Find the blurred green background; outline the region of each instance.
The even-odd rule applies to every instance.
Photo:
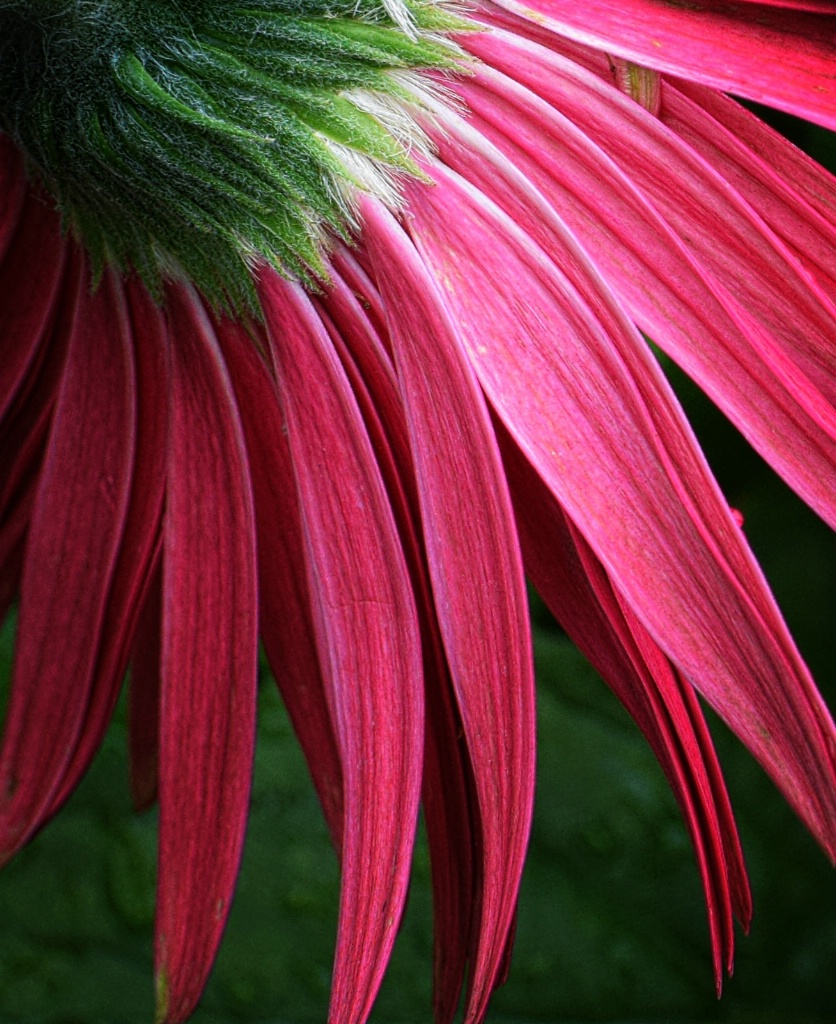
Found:
[[[673,799],[645,743],[609,692],[535,601],[533,609],[539,682],[539,783],[534,831],[522,894],[516,952],[509,982],[496,996],[489,1019],[494,1024],[583,1021],[766,1024],[833,1024],[836,1019],[836,874],[749,756],[719,723],[714,730],[743,838],[756,903],[752,935],[739,938],[735,972],[719,1002],[715,997],[704,908],[694,859]],[[147,1024],[153,1017],[151,945],[155,862],[155,813],[133,816],[127,794],[122,712],[79,792],[52,824],[0,874],[0,1023],[5,1024]],[[262,680],[260,732],[250,831],[240,883],[227,935],[195,1024],[304,1024],[325,1019],[338,890],[336,867],[318,807],[271,680]],[[836,708],[833,614],[836,603],[836,542],[830,532],[791,495],[690,384],[672,374],[730,503],[745,515],[745,530],[831,708]],[[430,1020],[431,928],[426,847],[418,843],[409,911],[372,1021],[382,1024]],[[7,622],[0,636],[0,678],[7,679],[13,627]],[[811,130],[802,141],[824,158],[827,135]]]

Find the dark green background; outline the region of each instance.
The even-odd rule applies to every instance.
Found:
[[[640,736],[600,681],[535,604],[540,710],[539,784],[535,825],[522,895],[516,956],[508,985],[494,998],[492,1024],[581,1021],[751,1022],[755,1024],[832,1024],[836,1019],[836,874],[748,755],[719,724],[715,730],[745,847],[756,902],[752,936],[740,938],[735,971],[720,1002],[715,999],[704,910],[693,856],[668,787]],[[59,817],[0,876],[0,1023],[5,1024],[73,1024],[149,1022],[153,1015],[151,950],[156,814],[133,817],[127,795],[123,721],[120,716],[86,781]],[[239,889],[227,936],[195,1024],[312,1022],[325,1019],[337,897],[337,872],[317,806],[272,683],[264,679],[251,827]],[[836,596],[836,541],[774,477],[695,391],[677,376],[677,384],[730,503],[744,512],[746,531],[831,708],[836,707],[836,676],[833,665],[833,613]],[[427,852],[418,845],[410,908],[373,1020],[381,1024],[429,1020],[430,928]],[[12,626],[7,622],[0,638],[0,676],[7,678]],[[826,158],[827,136],[812,129],[804,142]]]

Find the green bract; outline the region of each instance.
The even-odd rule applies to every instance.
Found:
[[[88,248],[97,277],[106,265],[138,272],[156,296],[168,276],[190,279],[216,304],[242,309],[256,306],[250,269],[261,260],[307,281],[323,272],[322,252],[329,230],[344,236],[352,225],[353,195],[361,188],[395,202],[398,173],[417,173],[409,151],[423,140],[411,116],[425,87],[415,71],[456,67],[459,53],[444,35],[463,24],[430,2],[341,0],[0,0],[0,126],[27,155],[30,166],[57,200],[67,226]]]

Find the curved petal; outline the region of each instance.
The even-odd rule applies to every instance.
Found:
[[[524,87],[485,67],[475,78],[456,87],[470,107],[469,124],[448,113],[436,113],[445,131],[437,136],[441,158],[493,197],[513,219],[525,217],[527,229],[547,249],[563,246],[551,225],[556,213],[587,250],[598,268],[638,325],[691,375],[748,439],[818,513],[836,526],[836,415],[824,397],[728,293],[692,256],[684,244],[622,171],[581,130]],[[502,32],[475,44],[487,59],[501,50],[508,68],[520,45]]]
[[[690,83],[665,81],[662,86],[664,101],[661,112],[661,120],[720,173],[783,241],[833,301],[836,295],[836,180],[822,166],[737,102],[708,88]]]
[[[580,67],[541,47],[521,40],[515,43],[489,35],[474,37],[472,46],[478,54],[489,51],[491,62],[559,108],[572,121],[616,163],[682,241],[713,287],[725,288],[724,304],[732,313],[746,318],[759,327],[759,345],[774,349],[774,357],[765,351],[764,358],[790,358],[828,400],[833,400],[836,368],[833,339],[836,328],[836,308],[788,247],[706,160],[637,104]]]
[[[342,769],[317,653],[304,554],[304,542],[289,446],[275,380],[271,378],[250,334],[242,327],[225,319],[217,328],[236,393],[249,457],[255,503],[258,545],[260,631],[267,657],[306,760],[336,849],[341,851],[344,822]]]
[[[177,286],[168,294],[170,403],[163,578],[159,779],[159,861],[156,932],[157,1015],[159,1024],[178,1024],[189,1017],[206,983],[227,918],[242,851],[251,783],[255,726],[257,654],[257,599],[254,513],[246,453],[233,393],[212,327],[196,294]]]
[[[167,428],[165,384],[164,331],[161,314],[141,285],[134,284],[124,293],[121,283],[112,282],[125,330],[129,332],[136,365],[136,434],[133,471],[127,513],[100,635],[100,642],[89,702],[76,748],[52,801],[49,814],[54,814],[71,794],[97,751],[113,714],[121,687],[139,614],[150,580],[151,568],[159,553],[165,477],[159,454],[166,450]]]
[[[720,713],[765,767],[815,836],[832,856],[836,851],[836,730],[781,618],[763,578],[709,472],[677,403],[641,337],[626,319],[568,232],[561,269],[526,235],[482,195],[441,167],[432,167],[435,189],[409,188],[410,229],[458,321],[482,386],[508,429],[601,560],[613,582],[675,665]]]
[[[45,217],[41,204],[33,203],[32,217],[23,216],[22,236],[32,236],[39,259],[41,255],[40,243],[46,243],[46,257],[43,276],[26,272],[20,257],[24,254],[16,244],[10,244],[11,257],[0,264],[0,293],[6,297],[0,308],[0,331],[7,348],[0,370],[0,444],[3,472],[0,476],[0,568],[3,574],[0,589],[0,613],[4,616],[19,587],[24,557],[24,542],[32,509],[71,332],[67,328],[75,303],[78,274],[83,273],[77,251],[68,260],[67,249],[58,236],[56,217]]]
[[[782,9],[775,4],[751,3],[744,9],[730,0],[694,0],[682,5],[661,0],[500,0],[498,5],[576,41],[662,71],[776,107],[831,128],[836,128],[836,82],[832,73],[836,54],[836,14],[826,6],[822,14],[797,9]]]
[[[553,615],[615,693],[646,736],[671,785],[692,838],[705,893],[714,958],[715,978],[719,995],[724,971],[732,972],[734,946],[733,911],[747,928],[751,917],[751,900],[740,844],[721,772],[701,712],[690,687],[680,682],[669,663],[629,609],[623,607],[600,564],[540,478],[499,424],[498,433],[514,501],[527,573]]]
[[[135,372],[129,334],[117,287],[108,275],[95,297],[90,295],[87,267],[79,264],[74,307],[64,307],[69,348],[31,518],[21,590],[19,621],[11,690],[0,759],[0,859],[8,859],[44,821],[82,730],[94,674],[106,604],[126,517],[135,441]],[[30,757],[33,747],[41,752],[38,758]]]
[[[422,800],[432,871],[434,932],[434,1018],[437,1024],[446,1024],[454,1019],[460,1000],[473,938],[475,894],[483,884],[474,835],[479,826],[478,804],[473,794],[472,773],[438,626],[420,539],[420,514],[403,406],[388,353],[389,339],[379,322],[377,327],[339,274],[332,270],[329,288],[316,302],[356,396],[375,451],[399,531],[416,600],[422,639],[426,718]],[[359,272],[354,279],[367,296],[372,287]],[[340,262],[344,269],[353,261],[343,250]]]
[[[471,758],[482,826],[481,840],[485,882],[481,898],[479,935],[474,952],[466,1021],[480,1021],[502,967],[502,955],[512,925],[531,816],[534,776],[534,716],[533,679],[525,589],[510,500],[487,410],[443,298],[405,234],[382,208],[368,201],[364,207],[364,240],[386,307],[409,431],[422,515],[425,545],[439,622]]]
[[[317,644],[343,769],[345,813],[341,901],[329,1020],[334,1024],[364,1021],[371,1009],[392,946],[404,903],[420,793],[423,722],[420,647],[414,604],[394,522],[359,412],[329,339],[302,289],[266,271],[261,281],[261,296],[275,357],[299,499]]]

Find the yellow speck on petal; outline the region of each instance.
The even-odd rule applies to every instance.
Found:
[[[156,977],[156,1005],[155,1024],[164,1024],[168,1017],[169,999],[170,994],[168,977],[165,968],[161,968]]]

